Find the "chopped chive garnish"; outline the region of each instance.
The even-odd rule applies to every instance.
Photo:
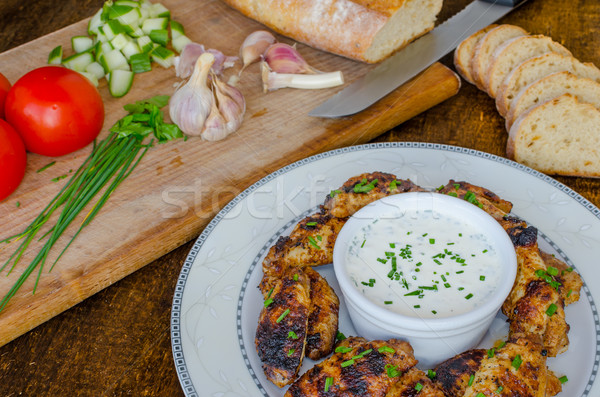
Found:
[[[264,307],[268,307],[273,301],[273,299],[269,298],[265,300],[264,303]]]
[[[457,274],[461,274],[465,272],[462,270],[460,271],[456,271],[455,273]]]
[[[427,374],[427,375],[430,379],[434,379],[436,376],[436,372],[431,369],[428,369]]]
[[[336,341],[342,341],[346,339],[346,337],[343,333],[338,331],[336,334]]]
[[[20,207],[20,203],[18,200],[15,205],[16,205],[17,208]]]
[[[485,281],[485,276],[481,275],[480,278],[481,281]]]
[[[347,353],[353,350],[352,349],[352,348],[345,346],[337,346],[335,350],[336,353]]]
[[[421,383],[417,383],[415,386],[415,390],[418,392],[419,392],[423,389],[423,385]]]
[[[384,304],[389,305],[389,304],[393,304],[393,301],[384,301]]]
[[[471,374],[468,382],[468,386],[472,386],[474,379],[475,378],[474,374]]]
[[[378,182],[378,179],[373,179],[369,184],[367,179],[363,177],[362,181],[355,185],[353,189],[354,193],[367,193],[374,189]]]
[[[330,195],[331,198],[335,197],[338,194],[342,193],[341,191],[336,189],[337,190],[332,190],[329,195]]]
[[[325,380],[324,392],[328,392],[330,388],[333,384],[333,377],[327,377]]]
[[[476,396],[477,397],[486,397],[485,394],[481,393],[483,392],[478,392]]]
[[[298,281],[299,278],[298,274],[294,274],[293,276],[293,280],[296,281]]]
[[[298,339],[298,338],[297,334],[293,331],[289,331],[288,334],[288,338],[294,339]]]
[[[395,249],[395,243],[389,243],[389,247],[393,249],[394,247]]]
[[[53,161],[49,163],[37,170],[36,169],[36,173],[40,173],[52,166],[55,165],[56,161]]]
[[[404,296],[411,296],[420,295],[422,292],[422,290],[417,290],[404,294]]]
[[[51,179],[52,182],[57,182],[68,177],[68,175],[64,174],[66,175],[61,175],[57,177]]]
[[[288,357],[292,355],[295,351],[295,349],[289,349],[288,354],[287,352]]]
[[[387,259],[377,258],[377,261],[384,264],[387,263]]]
[[[561,384],[563,384],[567,382],[568,381],[568,377],[565,375],[564,375],[560,377],[559,380]]]
[[[434,238],[430,238],[429,241],[430,244],[435,244],[435,239]]]
[[[489,358],[490,358],[494,357],[495,353],[495,348],[491,348],[487,350],[487,354]]]
[[[451,288],[451,285],[448,283],[444,283],[445,288]]]
[[[279,323],[289,314],[290,310],[288,307],[281,315],[280,315],[276,321],[276,323]]]
[[[321,248],[317,243],[312,236],[309,236],[308,239],[309,243],[317,249],[319,249],[320,250]]]
[[[431,314],[437,314],[437,311],[435,310],[430,311],[433,313]]]
[[[556,304],[552,303],[551,303],[547,309],[546,312],[546,314],[550,317],[555,313],[558,308]]]
[[[439,265],[443,265],[442,264],[438,259],[434,259],[434,262]]]
[[[392,348],[388,346],[383,346],[378,349],[378,352],[383,353],[395,353],[395,350]]]
[[[313,221],[309,222],[308,223],[307,221],[306,226],[316,226],[317,224],[317,222]]]
[[[518,353],[515,358],[513,360],[511,364],[514,369],[515,367],[515,370],[518,370],[520,367],[522,363],[522,360],[520,355]]]
[[[361,245],[361,248],[363,248],[366,242],[366,238],[365,241],[364,239]]]
[[[318,241],[322,241],[323,239],[321,235],[318,235],[316,236]]]
[[[557,268],[550,266],[548,266],[547,271],[548,274],[552,276],[554,276],[558,275],[559,272]]]
[[[385,368],[388,376],[389,377],[391,378],[400,376],[402,373],[396,368],[398,368],[397,365],[387,364],[386,364],[384,368]]]
[[[420,308],[420,305],[415,305],[412,307],[416,308]]]
[[[397,181],[395,178],[392,182],[391,180],[389,187],[390,191],[397,190]]]
[[[499,386],[497,390],[494,392],[498,394],[502,392],[503,388],[503,386]]]
[[[465,299],[469,300],[470,299],[474,296],[472,295],[474,294],[470,293],[469,294],[465,296]]]
[[[498,344],[498,348],[501,348],[505,346],[506,345],[506,341],[502,341]]]
[[[353,359],[352,359],[345,361],[341,363],[341,367],[344,368],[354,364],[355,363]]]
[[[270,298],[273,292],[274,288],[273,286],[269,291],[267,297],[268,298]]]

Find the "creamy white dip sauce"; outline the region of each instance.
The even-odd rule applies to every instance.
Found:
[[[396,218],[379,218],[365,226],[353,237],[346,255],[349,276],[358,290],[374,303],[389,310],[408,316],[427,318],[443,318],[467,312],[478,306],[492,295],[500,282],[502,268],[498,252],[481,230],[459,218],[430,211],[408,210],[403,216]]]

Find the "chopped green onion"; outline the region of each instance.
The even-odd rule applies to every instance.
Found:
[[[395,178],[394,180],[390,182],[389,189],[390,191],[397,190],[397,181]]]
[[[494,392],[498,394],[502,392],[503,388],[503,386],[499,386],[497,390]]]
[[[417,290],[404,294],[404,296],[411,296],[420,295],[422,292],[422,290]]]
[[[567,382],[568,381],[568,377],[565,375],[564,375],[560,377],[559,380],[561,384],[563,384]]]
[[[546,312],[546,314],[550,317],[555,313],[558,308],[556,304],[552,303],[551,303],[547,309]]]
[[[384,304],[388,305],[393,304],[393,301],[384,301]]]
[[[298,338],[297,334],[293,331],[289,331],[288,334],[288,338],[294,339],[298,339]]]
[[[338,331],[336,334],[336,341],[342,341],[346,339],[346,337],[343,333]]]
[[[345,346],[337,346],[335,350],[336,353],[347,353],[353,350],[352,349],[352,348]]]
[[[265,308],[269,306],[271,303],[272,305],[273,299],[269,298],[264,301],[264,306]]]
[[[518,353],[515,358],[513,360],[511,364],[514,369],[515,367],[515,370],[518,370],[520,367],[522,363],[522,360],[520,355]]]
[[[328,392],[330,388],[333,384],[333,377],[327,377],[325,380],[324,392]]]
[[[470,293],[469,294],[465,296],[465,299],[469,300],[470,299],[474,296],[472,295],[474,294]]]
[[[398,370],[398,365],[386,364],[384,368],[385,368],[388,376],[389,377],[391,378],[398,377],[402,374],[402,372]]]
[[[392,348],[388,346],[383,346],[378,349],[378,352],[383,353],[385,352],[390,353],[395,353],[395,350]]]
[[[471,374],[468,382],[468,386],[472,386],[475,376],[474,374]]]
[[[419,392],[423,389],[423,385],[421,383],[417,383],[415,386],[415,390],[418,392]]]
[[[559,272],[557,268],[550,266],[548,266],[547,271],[548,274],[552,276],[554,276],[558,275]]]
[[[348,360],[347,360],[343,362],[342,362],[340,366],[343,368],[347,367],[354,364],[356,362],[352,359]]]
[[[429,241],[430,244],[435,244],[435,239],[434,238],[430,238]]]
[[[495,353],[495,348],[491,348],[487,350],[487,354],[489,358],[490,358],[494,357]]]
[[[365,241],[364,239],[361,245],[361,248],[363,248],[366,242],[366,238]]]
[[[317,243],[312,236],[309,236],[308,239],[309,243],[317,249],[319,249],[320,250],[321,248]]]
[[[335,197],[338,194],[342,193],[341,191],[336,189],[337,190],[332,190],[329,195],[330,195],[331,198]]]
[[[436,372],[431,369],[428,369],[427,374],[427,375],[430,379],[434,379],[436,376]]]
[[[306,226],[316,226],[317,224],[318,223],[313,221],[312,222],[308,222],[307,221]]]
[[[363,177],[362,181],[355,185],[353,189],[354,193],[367,193],[374,189],[378,182],[378,179],[373,179],[369,184],[367,179]]]
[[[293,280],[296,281],[298,281],[299,278],[298,274],[294,274],[293,276]]]
[[[279,323],[289,314],[290,310],[288,307],[281,315],[280,315],[276,321],[276,323]]]
[[[49,163],[37,170],[36,169],[36,173],[40,173],[52,166],[56,164],[56,161],[53,161]]]
[[[292,355],[295,351],[296,350],[292,348],[291,350],[290,348],[287,354],[288,357]]]
[[[485,276],[481,275],[480,278],[481,281],[485,281]]]

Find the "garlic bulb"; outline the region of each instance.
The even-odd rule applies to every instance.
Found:
[[[319,73],[317,70],[311,67],[294,47],[284,43],[276,43],[269,47],[264,54],[264,60],[269,66],[271,70],[277,73],[304,74],[312,74]]]
[[[213,95],[207,84],[207,80],[210,69],[215,60],[214,56],[210,53],[206,52],[198,57],[191,78],[183,85],[179,87],[171,97],[169,103],[169,114],[171,119],[186,135],[193,136],[197,136],[201,135],[204,124],[211,111],[213,99]]]
[[[240,75],[246,67],[254,62],[258,61],[268,47],[276,42],[275,38],[269,31],[260,30],[252,33],[246,37],[240,49],[240,56],[242,59],[243,66],[239,73]]]

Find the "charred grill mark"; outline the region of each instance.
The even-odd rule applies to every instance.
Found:
[[[435,370],[436,374],[435,383],[449,396],[462,396],[468,384],[469,379],[471,375],[476,373],[479,369],[482,361],[487,354],[484,349],[473,349],[462,353],[447,360],[438,365]]]
[[[529,247],[537,245],[537,228],[530,226],[528,227],[518,226],[513,228],[508,229],[507,232],[512,242],[515,247]]]

